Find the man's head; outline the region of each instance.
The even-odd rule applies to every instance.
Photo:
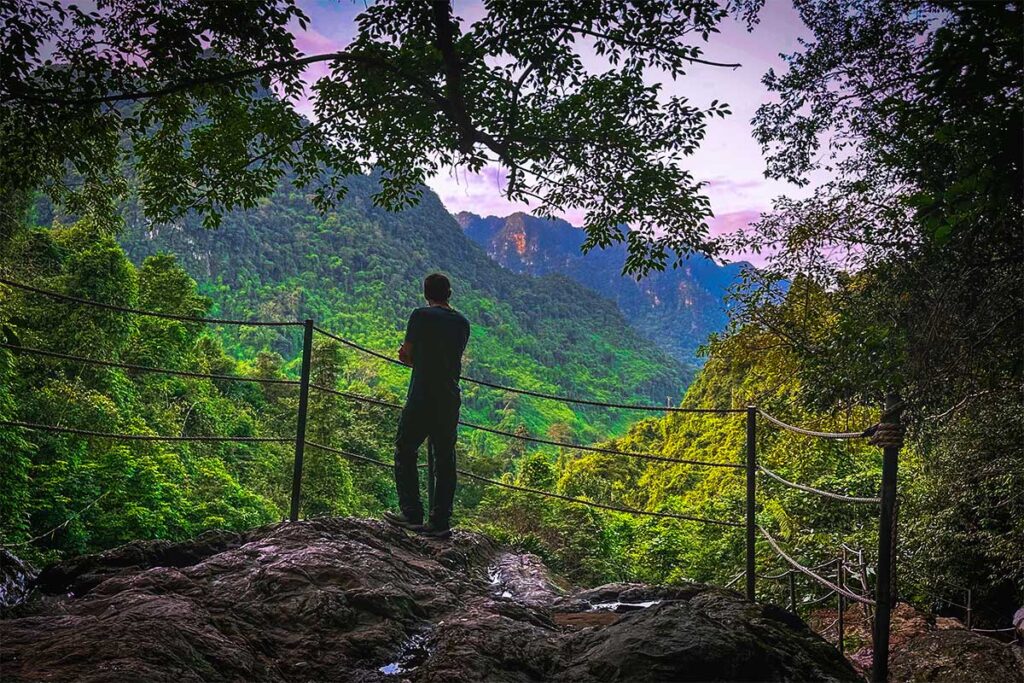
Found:
[[[429,302],[436,303],[447,303],[451,296],[451,285],[449,280],[445,275],[438,273],[434,273],[427,276],[424,281],[424,296]]]

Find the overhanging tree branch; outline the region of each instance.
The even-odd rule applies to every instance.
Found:
[[[64,106],[86,106],[156,98],[207,85],[214,85],[251,77],[275,71],[327,61],[337,61],[384,67],[392,66],[385,61],[368,55],[342,51],[308,56],[302,58],[272,61],[262,65],[174,82],[153,90],[144,90],[85,97],[71,97],[57,94],[50,90],[39,90],[23,83],[15,84],[14,91],[2,100],[5,103],[21,101],[37,104],[48,104]]]

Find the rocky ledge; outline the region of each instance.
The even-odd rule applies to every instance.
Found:
[[[35,596],[0,619],[0,666],[5,681],[496,681],[858,681],[852,667],[798,618],[776,607],[748,603],[737,593],[707,586],[665,587],[614,585],[578,591],[555,581],[536,557],[512,553],[482,536],[458,531],[449,542],[425,540],[369,519],[320,519],[265,527],[241,534],[213,532],[186,543],[142,542],[48,568],[37,577]]]

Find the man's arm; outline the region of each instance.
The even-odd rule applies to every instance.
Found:
[[[413,366],[413,344],[417,339],[419,328],[419,322],[418,311],[414,311],[409,318],[403,343],[398,351],[398,357],[401,362],[409,366]]]

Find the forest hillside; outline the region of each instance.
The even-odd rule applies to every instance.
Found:
[[[537,279],[514,274],[494,262],[465,236],[435,194],[425,188],[421,203],[397,214],[374,206],[370,197],[378,188],[374,177],[350,178],[346,200],[326,215],[319,215],[306,196],[284,185],[252,211],[228,213],[217,231],[203,230],[197,216],[169,225],[152,226],[131,206],[125,213],[126,228],[119,240],[134,263],[161,252],[173,253],[219,312],[230,317],[314,318],[319,326],[391,356],[400,345],[409,311],[423,304],[422,278],[437,269],[453,278],[454,304],[472,323],[472,340],[465,361],[465,375],[522,388],[572,396],[660,403],[679,401],[693,371],[636,333],[609,300],[557,273]],[[469,385],[463,386],[466,419],[498,424],[505,429],[525,428],[544,435],[553,428],[588,441],[621,432],[633,416],[622,412],[591,411]],[[293,360],[299,349],[299,337],[257,332],[242,340],[225,337],[226,346],[244,358],[265,347]],[[362,379],[402,394],[406,373],[352,352],[347,356]]]

